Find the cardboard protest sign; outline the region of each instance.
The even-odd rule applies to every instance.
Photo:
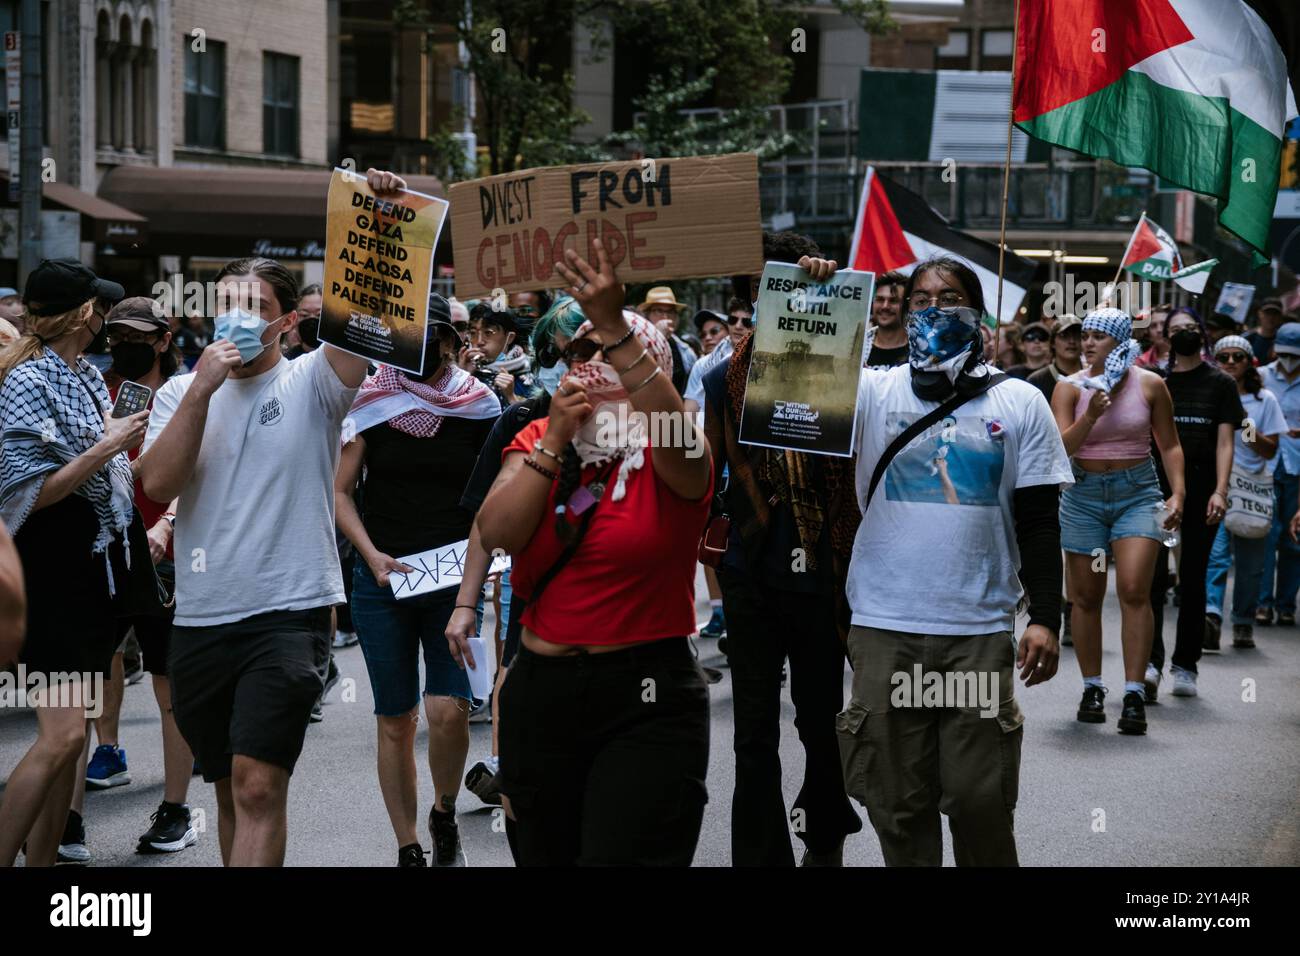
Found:
[[[1224,282],[1214,312],[1230,316],[1238,326],[1244,323],[1248,314],[1256,289],[1254,285]]]
[[[462,579],[468,544],[468,539],[427,551],[396,558],[400,562],[416,570],[408,576],[397,571],[390,572],[390,586],[396,598],[401,599],[452,587],[459,587]],[[493,558],[488,573],[493,574],[506,570],[511,566],[510,558],[503,554]]]
[[[565,284],[554,268],[568,247],[595,263],[592,241],[599,237],[622,282],[633,283],[664,279],[755,273],[761,268],[762,256],[757,160],[753,153],[535,168],[451,185],[450,191],[453,244],[456,256],[456,293],[461,300]]]
[[[865,354],[865,335],[874,289],[875,273],[840,270],[824,283],[814,282],[806,271],[792,264],[768,262],[762,274],[739,438],[742,443],[839,456],[853,455],[858,391]]]
[[[336,167],[330,183],[327,204],[327,240],[319,339],[347,352],[419,375],[422,368],[434,250],[447,212],[447,200],[403,190],[397,198],[377,199],[363,176]]]

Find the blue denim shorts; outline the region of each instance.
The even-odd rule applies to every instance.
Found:
[[[1144,537],[1163,542],[1164,533],[1157,523],[1156,509],[1163,501],[1154,463],[1149,460],[1124,470],[1102,473],[1087,472],[1072,462],[1075,483],[1063,491],[1060,506],[1061,545],[1069,553],[1094,554],[1098,550],[1109,552],[1111,542],[1122,538]]]
[[[458,590],[450,588],[397,601],[389,587],[378,585],[365,562],[360,560],[355,563],[352,599],[352,615],[365,661],[375,702],[375,715],[400,717],[413,709],[420,702],[419,657],[422,646],[425,666],[424,695],[472,699],[468,676],[452,659],[444,632],[454,609]]]

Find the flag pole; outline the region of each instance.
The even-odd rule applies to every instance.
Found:
[[[995,363],[1000,353],[1001,321],[1003,294],[1005,247],[1012,145],[1014,121],[1016,69],[1019,58],[1019,50],[1018,45],[1020,0],[1015,0],[1013,8],[1013,59],[1011,75],[1011,92],[1008,115],[1002,198],[998,267],[997,303],[995,317]]]
[[[1145,218],[1146,212],[1147,211],[1143,210],[1122,255],[1114,278],[1111,284],[1111,290],[1106,297],[1105,301],[1109,302],[1112,296],[1117,289],[1119,280],[1123,271],[1125,261],[1131,248],[1133,241]]]

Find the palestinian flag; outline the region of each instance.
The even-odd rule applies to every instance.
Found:
[[[1297,111],[1281,42],[1245,0],[1020,0],[1013,109],[1016,126],[1033,137],[1095,157],[1149,169],[1175,185],[1219,199],[1219,223],[1264,254],[1280,176],[1283,131]]]
[[[998,246],[955,229],[920,196],[882,176],[872,167],[867,167],[849,258],[850,268],[879,274],[893,270],[908,274],[921,261],[936,255],[952,255],[965,261],[979,275],[987,313],[995,312],[998,301]],[[1037,268],[1037,263],[1006,251],[1000,322],[1006,323],[1014,320]]]
[[[1182,288],[1194,294],[1202,294],[1211,271],[1218,263],[1218,259],[1211,259],[1184,267],[1175,241],[1166,231],[1145,216],[1144,212],[1131,238],[1121,264],[1123,269],[1147,280],[1158,281],[1173,280]]]

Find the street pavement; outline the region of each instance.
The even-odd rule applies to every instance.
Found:
[[[1159,705],[1148,708],[1149,732],[1145,737],[1120,736],[1116,729],[1123,679],[1119,648],[1119,610],[1112,593],[1106,604],[1103,676],[1111,690],[1103,725],[1080,724],[1074,717],[1082,686],[1072,650],[1065,646],[1057,678],[1018,694],[1026,719],[1016,832],[1021,864],[1039,866],[1295,865],[1300,862],[1297,804],[1300,758],[1295,736],[1300,707],[1300,629],[1259,628],[1256,651],[1232,650],[1227,626],[1223,653],[1203,658],[1198,699],[1172,698],[1167,677]],[[375,731],[370,690],[359,646],[335,652],[344,680],[330,694],[323,723],[312,725],[290,789],[287,866],[392,866],[396,848],[375,777]],[[133,850],[162,796],[161,743],[156,705],[147,679],[127,688],[120,728],[133,783],[87,796],[85,822],[94,866],[156,867],[220,865],[213,788],[194,777],[189,800],[202,831],[198,845],[173,856],[139,856]],[[723,668],[724,680],[710,688],[712,707],[709,795],[695,865],[730,865],[730,807],[734,776],[731,682],[714,640],[699,640],[701,662]],[[471,866],[512,865],[499,814],[463,791],[459,800],[461,836]],[[5,781],[36,732],[32,711],[0,708],[0,779]],[[803,762],[788,689],[783,693],[781,755],[787,804],[799,790]],[[883,857],[863,810],[864,829],[846,842],[845,865],[880,866]],[[424,762],[427,739],[422,715],[417,745],[423,814],[434,797]],[[491,724],[471,724],[470,764],[490,752]],[[1171,650],[1174,608],[1167,608],[1166,632]],[[952,864],[951,843],[945,827],[945,865]],[[707,605],[700,601],[700,620],[707,618]]]

